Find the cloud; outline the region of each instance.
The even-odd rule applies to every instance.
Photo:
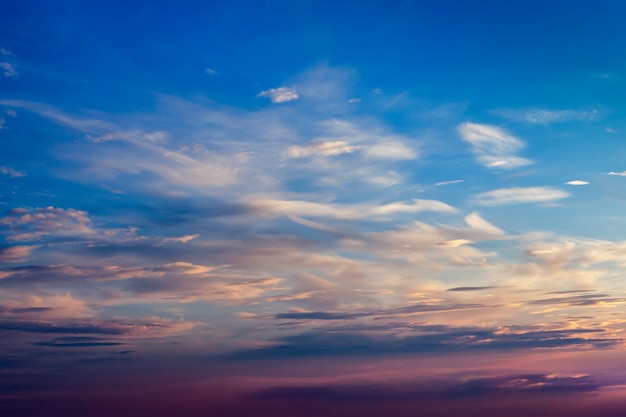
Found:
[[[516,188],[509,188],[490,191],[477,194],[474,199],[478,204],[486,206],[493,206],[515,204],[550,202],[569,197],[571,194],[558,189],[550,187],[529,187],[523,188],[520,187]]]
[[[12,178],[24,177],[26,174],[22,172],[16,170],[10,167],[4,166],[0,166],[0,173],[3,174],[10,176]]]
[[[580,269],[595,264],[607,262],[614,262],[621,266],[626,265],[626,242],[622,241],[615,242],[609,241],[590,239],[578,239],[568,238],[552,242],[537,242],[525,248],[526,254],[548,266],[555,267],[559,266],[561,267],[570,266]]]
[[[570,109],[560,110],[532,109],[496,109],[489,112],[509,120],[534,124],[539,124],[562,123],[572,121],[590,121],[595,120],[598,116],[598,111],[594,109],[589,111],[579,111]]]
[[[605,294],[582,294],[584,295],[579,295],[563,297],[557,297],[545,299],[532,300],[527,303],[531,305],[557,305],[564,306],[581,307],[597,305],[622,304],[626,304],[626,298],[615,298]]]
[[[479,162],[489,168],[504,169],[513,169],[534,163],[530,160],[516,156],[519,151],[524,148],[525,144],[520,140],[506,133],[501,129],[496,127],[473,123],[465,123],[458,126],[458,131],[464,141],[468,143],[472,146],[472,150]]]
[[[14,241],[22,241],[37,240],[44,236],[52,234],[71,235],[90,234],[94,231],[90,228],[91,222],[87,214],[87,212],[73,209],[67,209],[50,207],[32,209],[24,208],[17,208],[9,210],[7,216],[0,218],[0,227],[6,229],[4,233],[8,235],[7,239]]]
[[[473,379],[469,381],[461,383],[450,388],[447,393],[453,396],[484,396],[499,395],[517,392],[533,392],[572,393],[593,392],[597,391],[600,387],[589,375],[561,376],[550,374],[528,374],[524,375],[517,375],[497,377]]]
[[[272,103],[283,103],[293,101],[299,98],[298,94],[294,88],[287,87],[272,88],[261,92],[256,97],[269,97]]]
[[[435,183],[435,186],[442,186],[455,184],[464,182],[464,180],[453,180],[449,181],[444,181]]]
[[[417,152],[406,144],[410,139],[397,135],[388,133],[377,127],[362,126],[346,120],[333,119],[325,121],[321,124],[324,129],[323,137],[315,140],[305,145],[292,145],[283,152],[283,158],[294,159],[312,156],[319,157],[327,157],[345,154],[353,154],[362,158],[395,161],[417,159]]]
[[[299,96],[308,98],[303,106],[293,107],[271,106],[256,110],[239,109],[202,99],[187,100],[164,95],[157,96],[158,106],[154,113],[128,115],[110,114],[94,111],[70,114],[47,104],[17,100],[0,100],[0,104],[13,108],[22,108],[83,134],[87,141],[65,142],[56,147],[56,154],[62,163],[56,173],[63,178],[125,192],[172,197],[201,195],[226,198],[248,193],[282,189],[292,181],[301,181],[306,185],[342,189],[349,183],[370,188],[384,188],[402,184],[406,171],[400,170],[396,162],[417,159],[419,141],[412,137],[393,133],[383,119],[350,113],[344,96],[354,74],[349,71],[322,66],[295,78],[293,84]]]
[[[68,337],[64,337],[56,338],[51,341],[41,342],[36,344],[40,346],[45,346],[63,348],[88,347],[117,346],[124,344],[120,342],[113,342],[106,339],[96,337],[74,336],[70,336]]]
[[[3,75],[6,77],[14,77],[18,75],[19,75],[14,64],[7,62],[0,62],[0,67],[3,71]]]
[[[497,286],[481,286],[477,287],[456,287],[447,289],[446,291],[455,292],[476,291],[480,291],[489,289],[498,288]]]
[[[617,346],[622,342],[622,338],[611,338],[609,332],[603,329],[538,330],[519,332],[504,332],[497,329],[482,327],[471,327],[427,326],[422,332],[417,325],[415,332],[407,331],[410,324],[398,333],[390,332],[384,337],[374,335],[365,328],[360,332],[323,330],[315,329],[300,334],[281,337],[276,341],[277,345],[261,348],[241,350],[230,355],[235,358],[241,357],[262,358],[285,358],[292,357],[378,355],[425,352],[459,352],[522,349],[559,349],[563,348],[584,349],[591,347],[598,349],[605,349]],[[329,320],[321,314],[314,319]]]
[[[321,203],[297,200],[256,199],[258,200],[252,200],[248,203],[252,208],[261,212],[291,216],[328,217],[342,219],[355,219],[376,218],[383,219],[397,214],[408,213],[416,213],[424,211],[444,212],[451,213],[456,212],[455,208],[439,201],[433,200],[420,200],[416,199],[411,202],[396,202],[383,205],[374,205],[365,203],[348,205],[344,204],[335,204]]]
[[[163,241],[165,243],[175,242],[178,243],[186,243],[199,237],[201,235],[197,234],[192,234],[194,235],[188,235],[180,237],[174,238],[164,238]]]
[[[245,274],[235,271],[229,272],[217,271],[229,265],[218,267],[201,265],[185,262],[175,262],[151,267],[125,267],[114,265],[99,267],[83,267],[67,265],[29,266],[13,268],[4,271],[0,286],[7,289],[34,288],[53,291],[60,286],[72,286],[78,295],[90,297],[102,303],[115,304],[119,299],[152,300],[159,301],[165,299],[186,302],[197,300],[210,300],[221,303],[230,304],[261,297],[269,292],[277,292],[275,285],[281,282],[282,278]],[[86,283],[91,283],[93,287],[83,288]],[[94,288],[108,288],[104,291],[99,291]]]
[[[114,325],[111,323],[85,322],[81,323],[72,322],[64,324],[56,324],[42,321],[22,320],[12,320],[0,319],[0,331],[4,330],[8,330],[24,332],[43,333],[78,334],[94,334],[121,335],[132,330],[126,325]]]
[[[496,236],[505,234],[505,232],[485,220],[476,213],[471,213],[464,218],[465,222],[473,229],[480,232],[484,233],[486,235],[492,235]]]
[[[347,142],[339,141],[332,142],[330,141],[325,142],[319,142],[306,146],[301,146],[295,145],[288,148],[284,153],[285,157],[292,158],[300,158],[313,155],[326,156],[335,156],[347,153],[352,153],[359,149],[357,146],[350,146]]]
[[[20,245],[16,246],[12,246],[8,247],[0,248],[0,262],[19,262],[25,260],[30,256],[30,252],[36,247],[32,246],[27,246]]]
[[[608,175],[617,176],[626,176],[626,171],[618,172],[614,172],[612,171],[608,173]]]
[[[580,180],[572,180],[565,183],[565,184],[569,185],[573,185],[577,186],[582,185],[588,185],[589,183],[588,181]]]
[[[210,68],[206,68],[205,71],[205,73],[209,75],[214,75],[218,73],[214,70],[215,69]]]
[[[193,323],[181,321],[175,321],[157,318],[132,320],[122,319],[96,320],[97,319],[48,321],[40,320],[24,320],[0,318],[0,331],[16,331],[26,333],[46,333],[53,334],[86,335],[91,334],[117,336],[128,338],[139,337],[157,337],[188,330],[194,327]]]
[[[6,62],[0,62],[0,68],[4,69],[3,75],[6,77],[13,77],[18,75],[18,73],[13,64]]]
[[[552,417],[580,417],[592,415],[600,417],[613,417],[623,406],[621,401],[609,401],[598,393],[606,386],[587,374],[560,374],[512,372],[506,373],[490,371],[488,375],[476,373],[467,373],[463,375],[427,376],[422,375],[416,378],[404,378],[401,382],[385,379],[360,381],[348,380],[322,380],[308,381],[298,380],[289,384],[284,381],[277,382],[268,387],[258,388],[238,401],[239,404],[253,400],[259,409],[270,410],[273,404],[281,404],[280,410],[291,410],[304,403],[314,416],[320,414],[317,410],[325,410],[329,408],[341,408],[341,415],[370,417],[385,414],[392,406],[394,416],[413,416],[417,415],[447,417],[458,416],[498,416],[521,417],[531,415],[548,415]],[[266,415],[283,414],[277,411]]]

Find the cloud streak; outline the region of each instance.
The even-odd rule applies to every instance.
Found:
[[[495,206],[517,204],[540,203],[545,203],[552,202],[569,197],[569,193],[553,187],[515,187],[511,188],[499,189],[481,193],[475,195],[474,199],[477,204],[485,206]]]
[[[534,163],[531,160],[517,156],[517,153],[523,149],[525,145],[521,140],[507,133],[503,130],[493,126],[471,123],[460,124],[457,129],[463,141],[469,143],[472,147],[472,151],[479,162],[488,168],[493,169],[514,169]]]
[[[276,104],[285,103],[296,100],[300,97],[294,88],[282,86],[284,87],[272,88],[262,91],[258,93],[257,97],[265,97],[269,98],[271,102]]]
[[[499,109],[491,111],[491,113],[509,120],[519,122],[523,122],[533,124],[541,124],[562,123],[574,121],[592,121],[598,118],[599,114],[597,110],[575,110],[569,109],[559,110],[537,109]]]

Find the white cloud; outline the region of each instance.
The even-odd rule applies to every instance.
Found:
[[[618,172],[612,172],[614,171],[610,172],[609,171],[608,175],[619,176],[626,176],[626,171]]]
[[[22,177],[26,176],[26,174],[22,172],[16,170],[10,167],[4,166],[0,166],[0,173],[10,176],[12,178]]]
[[[168,137],[167,133],[162,131],[158,131],[150,133],[146,133],[139,130],[134,130],[132,131],[120,131],[112,132],[99,136],[95,136],[87,135],[87,139],[95,143],[120,140],[118,141],[125,141],[138,144],[142,141],[152,142],[161,144],[165,143]]]
[[[192,234],[194,235],[186,235],[181,237],[173,238],[164,238],[163,241],[165,243],[173,242],[178,243],[186,243],[199,237],[201,235],[197,234]]]
[[[306,146],[301,146],[295,145],[290,147],[284,152],[284,156],[291,158],[300,158],[313,155],[328,156],[334,156],[347,153],[354,153],[359,147],[349,145],[346,141],[325,141],[323,142],[319,142]]]
[[[489,168],[512,169],[531,164],[533,161],[516,156],[516,153],[523,149],[525,145],[522,141],[508,134],[501,129],[491,126],[472,123],[465,123],[458,126],[458,131],[464,141],[468,143],[472,146],[472,150],[479,162]]]
[[[563,267],[567,265],[573,265],[579,267],[586,267],[595,264],[607,262],[615,262],[622,266],[626,264],[626,241],[616,242],[583,238],[565,238],[560,240],[551,242],[538,242],[526,248],[526,253],[532,257],[539,260],[546,265]]]
[[[435,183],[435,186],[442,186],[455,184],[464,182],[464,180],[453,180],[449,181],[444,181]]]
[[[481,205],[488,206],[544,202],[549,202],[569,197],[571,194],[558,189],[550,187],[529,187],[523,188],[508,188],[495,190],[478,194],[475,197],[476,202]]]
[[[598,117],[598,110],[580,111],[570,109],[560,110],[534,109],[499,109],[491,111],[492,113],[513,121],[519,121],[534,124],[538,124],[561,123],[571,121],[591,121]]]
[[[572,180],[567,182],[564,184],[571,185],[577,185],[575,186],[584,185],[588,185],[589,183],[588,181],[580,180]]]
[[[214,70],[215,69],[210,68],[206,68],[205,71],[205,73],[209,75],[214,75],[218,73]]]
[[[286,159],[295,159],[309,157],[318,157],[308,165],[299,164],[300,169],[306,166],[315,171],[325,171],[332,172],[333,176],[323,178],[321,182],[328,184],[337,183],[339,178],[333,177],[337,172],[341,172],[341,177],[345,181],[347,177],[358,174],[361,180],[373,184],[388,186],[397,183],[401,177],[398,173],[389,168],[386,172],[375,172],[371,168],[377,167],[379,171],[383,166],[369,165],[370,169],[364,170],[363,160],[377,160],[381,163],[413,159],[417,158],[417,152],[406,144],[407,138],[387,132],[378,126],[361,126],[355,123],[344,120],[333,119],[319,123],[323,129],[323,135],[305,145],[293,145],[287,148],[281,155]],[[331,157],[343,154],[354,154],[356,158],[351,161],[344,160],[339,162],[319,161],[319,157]],[[347,170],[347,164],[351,165],[356,163],[359,165]]]
[[[362,149],[366,155],[373,158],[380,159],[398,160],[413,159],[417,157],[415,151],[398,141],[381,141],[381,143],[366,146]]]
[[[298,94],[295,89],[283,86],[278,88],[273,88],[260,92],[257,97],[269,97],[272,103],[282,103],[289,102],[295,100],[299,98]]]
[[[401,213],[415,213],[425,211],[445,212],[450,213],[456,212],[455,208],[439,201],[433,200],[414,200],[410,203],[404,202],[396,202],[378,206],[364,203],[350,205],[321,203],[298,200],[285,200],[259,199],[250,201],[249,205],[258,210],[265,212],[290,216],[327,217],[345,219],[382,218]]]
[[[104,132],[115,130],[115,125],[107,121],[93,118],[82,118],[70,116],[52,106],[42,103],[18,100],[0,100],[0,105],[11,107],[20,108],[33,112],[50,119],[60,124],[80,131],[89,134],[98,135]]]
[[[485,220],[476,213],[472,213],[466,216],[464,220],[470,227],[476,231],[482,232],[487,235],[504,235],[505,232]]]

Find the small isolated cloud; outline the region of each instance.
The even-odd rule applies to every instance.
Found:
[[[272,103],[283,103],[293,101],[299,98],[298,94],[295,89],[288,87],[273,88],[260,92],[256,97],[265,97],[270,98]]]
[[[626,176],[626,171],[618,172],[617,172],[611,171],[613,172],[609,172],[608,175],[619,176]]]
[[[32,246],[19,245],[17,246],[13,246],[2,248],[0,248],[0,262],[19,262],[27,259],[31,252],[34,247]]]
[[[22,172],[18,171],[10,167],[4,166],[0,166],[0,173],[3,174],[10,176],[12,178],[14,178],[23,177],[27,175]]]
[[[506,169],[512,169],[527,165],[532,164],[531,160],[519,157],[516,155],[525,145],[522,141],[515,137],[508,134],[501,129],[497,127],[473,123],[465,123],[458,126],[458,131],[464,141],[468,143],[472,146],[472,151],[479,162],[489,168]]]
[[[579,111],[570,109],[560,110],[534,109],[498,109],[491,111],[491,113],[509,120],[535,124],[541,124],[560,123],[572,121],[591,121],[598,117],[598,111],[594,109],[589,111]]]
[[[199,237],[201,235],[197,234],[192,234],[194,235],[186,235],[181,237],[173,238],[164,238],[163,241],[165,243],[173,242],[176,243],[186,243]]]
[[[549,202],[569,197],[570,193],[551,187],[528,187],[524,188],[520,187],[518,188],[513,188],[499,189],[478,194],[474,198],[479,205],[489,206],[545,202]]]
[[[0,69],[5,77],[13,77],[18,75],[15,65],[8,61],[11,61],[10,56],[12,55],[10,51],[4,48],[0,48],[0,56],[2,60],[0,63]]]
[[[205,73],[209,75],[214,75],[218,73],[214,70],[215,69],[210,68],[206,68],[205,71]]]
[[[18,73],[15,67],[15,65],[8,62],[0,62],[0,67],[3,71],[3,75],[6,77],[13,77],[18,75]]]
[[[456,184],[464,182],[464,180],[453,180],[449,181],[444,181],[435,183],[435,186],[442,186]]]
[[[285,151],[284,156],[290,158],[300,158],[314,155],[325,156],[334,156],[354,152],[359,148],[356,146],[352,146],[344,141],[320,141],[307,146],[299,146],[295,145],[290,147]]]
[[[589,183],[588,181],[580,180],[572,180],[567,182],[564,184],[571,185],[579,186],[582,185],[588,185]]]

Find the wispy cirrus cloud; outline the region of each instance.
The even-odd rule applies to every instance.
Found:
[[[7,175],[12,178],[17,178],[26,176],[26,174],[11,167],[7,166],[0,166],[0,173],[3,174]]]
[[[457,211],[454,207],[442,202],[434,200],[420,200],[416,199],[411,202],[396,202],[383,205],[363,204],[352,205],[338,204],[328,204],[298,200],[284,200],[258,199],[249,201],[250,206],[263,212],[293,216],[322,217],[328,217],[344,219],[383,218],[403,213],[416,213],[424,211],[429,211],[453,213]]]
[[[12,54],[9,50],[0,47],[0,68],[2,72],[5,77],[15,77],[19,75],[18,71],[17,71],[15,63],[13,61]]]
[[[276,104],[280,103],[284,103],[296,100],[300,97],[297,92],[294,88],[282,86],[277,88],[271,88],[267,90],[262,91],[256,95],[259,97],[265,97],[269,98],[271,102]]]
[[[295,159],[307,157],[330,157],[345,154],[354,154],[358,157],[367,159],[390,160],[409,160],[417,158],[418,152],[408,145],[409,139],[405,137],[391,133],[382,129],[378,126],[363,126],[347,120],[333,119],[324,121],[320,124],[323,129],[323,137],[314,140],[305,145],[292,145],[283,152],[283,157],[289,159]]]
[[[556,201],[570,196],[570,194],[557,188],[549,187],[515,187],[495,190],[481,193],[475,195],[474,199],[477,204],[485,206],[493,206],[514,204],[537,203],[543,203]]]
[[[448,181],[444,181],[438,182],[433,185],[437,186],[441,186],[450,185],[461,183],[465,181],[463,180],[452,180]]]
[[[618,172],[612,171],[607,173],[609,174],[607,175],[616,176],[626,176],[626,171]]]
[[[480,163],[491,169],[514,169],[534,163],[531,160],[517,156],[517,153],[521,151],[525,146],[524,142],[501,129],[497,127],[474,123],[465,123],[460,125],[457,129],[463,140],[472,146],[472,151]]]
[[[577,110],[567,109],[559,110],[537,109],[508,109],[496,109],[489,112],[509,120],[534,124],[540,124],[561,123],[573,121],[594,121],[600,113],[596,110]]]
[[[347,153],[352,153],[358,150],[358,146],[352,146],[344,141],[326,141],[322,142],[318,142],[303,146],[294,145],[288,148],[284,153],[285,156],[289,158],[300,158],[313,155],[326,156],[335,156]]]

